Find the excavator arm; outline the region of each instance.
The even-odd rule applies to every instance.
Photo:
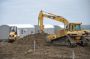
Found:
[[[40,26],[40,30],[43,31],[44,30],[43,19],[44,17],[52,19],[60,22],[64,23],[64,25],[66,25],[70,22],[66,21],[68,20],[62,17],[63,16],[58,16],[53,14],[41,11],[40,12],[38,18],[38,25]]]

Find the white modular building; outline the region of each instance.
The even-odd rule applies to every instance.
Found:
[[[21,37],[23,37],[27,35],[33,34],[40,33],[40,29],[38,25],[25,24],[9,24],[10,27],[15,27],[16,25],[17,29],[17,35]],[[62,29],[63,27],[64,26],[56,25],[45,24],[44,27],[44,32],[48,34],[55,34],[56,31]]]
[[[35,33],[40,33],[40,29],[38,25],[34,25],[35,27]]]

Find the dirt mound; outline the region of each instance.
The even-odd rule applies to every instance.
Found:
[[[18,44],[27,45],[33,45],[35,40],[36,44],[40,45],[44,45],[46,42],[45,43],[45,38],[47,34],[43,33],[44,34],[36,34],[28,35],[22,38],[18,39],[14,42],[14,44]]]

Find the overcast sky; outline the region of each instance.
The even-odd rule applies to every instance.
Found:
[[[90,24],[90,11],[89,13],[90,7],[90,0],[0,0],[0,24],[31,24],[33,25],[38,23],[38,15],[40,10],[43,10],[47,12],[52,13],[57,15],[62,16],[67,19],[68,19],[69,22],[82,22],[84,24]],[[45,19],[44,23],[46,24],[50,24],[57,25],[62,23],[60,23],[50,19],[44,18]]]

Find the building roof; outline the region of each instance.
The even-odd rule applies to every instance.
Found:
[[[28,24],[6,24],[10,26],[15,26],[19,28],[34,28],[34,25]]]
[[[49,24],[45,24],[44,27],[45,28],[54,28],[54,26]]]
[[[19,28],[34,28],[36,26],[29,24],[6,24],[9,26],[15,26]],[[48,24],[44,24],[44,28],[54,28],[54,25]],[[64,28],[64,25],[56,25],[59,26],[62,28]]]
[[[64,25],[58,25],[59,27],[64,28]]]

